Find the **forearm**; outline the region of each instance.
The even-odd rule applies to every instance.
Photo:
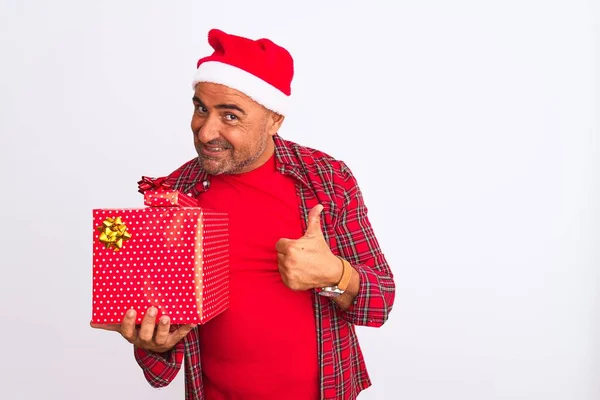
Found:
[[[342,313],[343,318],[356,325],[375,326],[381,326],[387,319],[393,305],[395,293],[395,284],[384,256],[381,254],[377,257],[369,259],[367,264],[351,263],[347,260],[333,255],[323,267],[324,277],[321,287],[339,286],[344,280],[346,267],[350,269],[351,275],[343,294],[334,297],[330,297],[331,301],[335,302]]]
[[[335,302],[339,305],[342,318],[356,325],[378,327],[384,324],[387,320],[392,308],[395,297],[395,284],[391,273],[384,273],[366,265],[360,265],[356,264],[352,266],[358,277],[356,279],[357,286],[352,287],[356,292],[352,291],[348,295],[346,300],[341,298]]]

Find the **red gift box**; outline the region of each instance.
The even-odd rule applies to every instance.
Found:
[[[137,323],[141,322],[148,307],[155,306],[158,310],[157,320],[163,315],[169,315],[172,324],[204,323],[224,311],[229,306],[229,273],[228,214],[198,207],[195,199],[176,190],[160,189],[144,191],[146,208],[104,209],[93,209],[94,234],[93,239],[93,289],[92,322],[108,324],[121,323],[126,311],[133,308],[137,311]]]

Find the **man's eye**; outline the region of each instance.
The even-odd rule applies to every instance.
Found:
[[[202,114],[207,112],[207,109],[205,107],[198,105],[196,105],[194,106],[195,112]]]
[[[229,121],[232,121],[237,120],[237,116],[233,114],[229,114],[229,113],[225,115],[225,119]]]

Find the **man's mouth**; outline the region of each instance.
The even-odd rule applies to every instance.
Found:
[[[218,145],[220,146],[210,145],[203,145],[202,148],[202,152],[206,154],[216,154],[224,152],[230,149],[230,147],[226,146]]]

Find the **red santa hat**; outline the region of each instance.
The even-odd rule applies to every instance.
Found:
[[[268,39],[253,40],[246,38],[229,34],[217,29],[211,29],[208,35],[208,42],[214,50],[212,55],[202,58],[197,63],[197,69],[193,79],[193,89],[200,82],[208,82],[221,84],[241,92],[266,108],[283,115],[288,111],[288,104],[291,93],[291,84],[294,72],[293,65],[293,60],[289,52]]]

